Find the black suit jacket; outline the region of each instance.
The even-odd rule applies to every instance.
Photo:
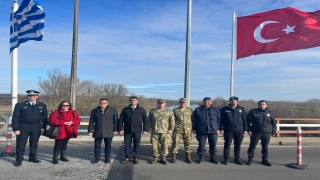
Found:
[[[149,131],[148,120],[147,115],[145,109],[137,105],[134,111],[132,111],[130,104],[129,106],[124,108],[121,113],[118,125],[118,131],[122,131],[124,126],[124,132],[127,133],[135,133],[145,131]]]

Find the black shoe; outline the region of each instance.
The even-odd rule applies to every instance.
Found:
[[[210,162],[211,162],[215,164],[219,164],[219,163],[215,158],[215,156],[211,156],[210,158]]]
[[[247,165],[251,166],[253,163],[253,159],[254,158],[250,157],[248,159]]]
[[[204,155],[200,154],[199,155],[198,163],[200,164],[203,163],[204,159]]]
[[[105,161],[105,163],[111,163],[111,162],[110,158],[106,158]]]
[[[243,165],[244,164],[241,160],[240,158],[235,158],[234,163],[238,164],[239,165]]]
[[[29,162],[37,163],[41,163],[41,161],[40,160],[36,158],[32,159],[29,158]]]
[[[91,163],[97,163],[101,160],[97,158]]]
[[[270,162],[269,161],[264,159],[264,160],[261,161],[261,164],[268,166],[272,166]]]
[[[16,162],[15,166],[18,167],[22,165],[22,161],[16,161]]]
[[[225,158],[224,160],[224,164],[227,165],[228,165],[229,161],[229,159]]]
[[[65,162],[70,161],[64,156],[62,156],[58,159]]]

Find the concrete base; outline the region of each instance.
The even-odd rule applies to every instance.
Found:
[[[289,167],[293,168],[298,169],[304,170],[309,168],[309,166],[307,165],[301,164],[303,165],[298,165],[295,163],[289,163],[288,166]]]
[[[16,155],[16,153],[10,152],[12,153],[2,152],[1,152],[0,156],[7,157],[17,156]]]

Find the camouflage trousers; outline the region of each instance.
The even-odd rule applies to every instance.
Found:
[[[171,147],[172,151],[172,154],[177,154],[178,152],[180,140],[182,139],[184,143],[184,148],[186,153],[191,153],[192,151],[191,146],[192,134],[190,133],[182,133],[174,131],[172,136],[172,140],[173,142]]]
[[[152,145],[153,155],[154,157],[158,157],[159,155],[163,156],[167,156],[169,152],[168,151],[168,147],[170,143],[170,135],[165,133],[152,133],[151,136],[150,141]],[[159,151],[159,144],[161,145],[160,148],[160,154]]]

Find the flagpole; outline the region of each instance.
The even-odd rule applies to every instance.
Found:
[[[12,68],[11,75],[11,86],[12,104],[12,114],[14,109],[16,102],[17,104],[18,96],[17,89],[18,76],[18,72],[17,68],[18,64],[18,48],[15,48],[11,53],[11,62],[12,60],[11,67]],[[16,0],[14,0],[13,5],[11,12],[13,15],[18,9],[18,1]]]
[[[78,2],[79,4],[78,0],[74,0],[74,18],[73,31],[73,35],[72,54],[72,59],[71,70],[71,74],[70,93],[70,102],[72,103],[74,111],[76,108],[76,93],[77,75],[77,58],[78,40]]]
[[[233,96],[234,92],[234,63],[236,56],[235,52],[236,48],[236,14],[234,11],[233,15],[232,32],[232,40],[231,57],[231,66],[230,83],[230,97]]]
[[[187,22],[186,39],[186,47],[185,64],[185,77],[184,92],[184,96],[187,100],[187,106],[190,106],[190,66],[191,48],[191,24],[192,6],[192,0],[188,0],[187,17]]]

